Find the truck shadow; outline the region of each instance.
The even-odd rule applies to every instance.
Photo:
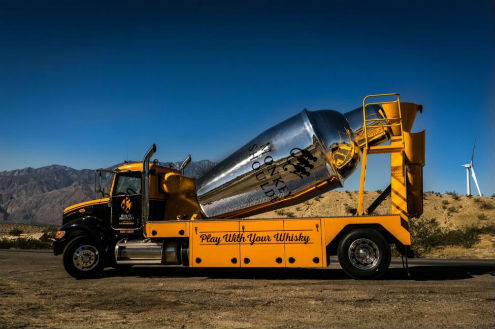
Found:
[[[149,277],[178,278],[189,277],[215,279],[253,279],[276,280],[352,280],[340,269],[311,269],[299,268],[289,269],[285,268],[277,269],[256,268],[250,269],[212,268],[157,267],[133,267],[125,270],[108,269],[103,273],[103,277]],[[385,281],[392,280],[429,281],[457,280],[473,278],[476,275],[489,274],[495,276],[495,266],[415,266],[409,268],[410,276],[408,276],[405,270],[401,268],[392,268],[380,279]]]

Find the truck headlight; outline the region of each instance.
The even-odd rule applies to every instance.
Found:
[[[55,237],[55,239],[60,239],[64,237],[65,235],[65,231],[57,231]]]

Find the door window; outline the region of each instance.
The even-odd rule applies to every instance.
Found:
[[[126,195],[141,194],[141,172],[136,172],[134,173],[126,173],[118,174],[116,183],[115,188],[114,195]]]

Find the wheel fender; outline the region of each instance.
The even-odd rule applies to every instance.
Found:
[[[65,224],[58,229],[66,232],[64,237],[65,245],[76,237],[84,235],[89,237],[96,243],[103,247],[105,241],[109,240],[110,233],[109,229],[105,227],[103,220],[97,217],[89,216],[85,216],[73,220]]]
[[[390,243],[403,247],[403,244],[388,230],[380,224],[376,223],[370,224],[351,224],[345,225],[335,237],[327,244],[326,249],[327,253],[327,257],[331,255],[337,255],[337,249],[338,245],[344,236],[348,233],[353,230],[360,229],[373,229],[382,234],[389,244]]]

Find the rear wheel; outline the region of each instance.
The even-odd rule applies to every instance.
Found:
[[[69,244],[68,244],[64,252],[63,259],[65,269],[70,275],[76,278],[88,278],[97,276],[102,272],[104,264],[104,254],[96,244],[92,240],[85,236],[74,238]]]
[[[356,279],[374,279],[380,277],[387,271],[390,264],[391,256],[390,246],[385,239],[382,234],[372,229],[359,229],[349,232],[340,242],[338,248],[338,256],[340,264],[345,273]]]

